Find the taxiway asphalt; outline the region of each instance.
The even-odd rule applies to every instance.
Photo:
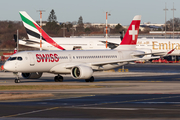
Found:
[[[43,77],[38,80],[31,79],[27,80],[21,78],[22,83],[16,84],[14,82],[14,77],[11,73],[7,72],[7,73],[0,72],[0,84],[3,85],[60,85],[91,85],[95,86],[97,85],[104,86],[101,88],[67,89],[51,90],[36,90],[18,91],[20,90],[12,91],[0,91],[0,94],[7,93],[21,94],[22,93],[50,93],[54,94],[54,97],[48,98],[28,99],[18,100],[0,101],[0,119],[24,119],[45,119],[49,119],[53,120],[58,119],[66,119],[68,120],[75,119],[132,119],[179,119],[180,117],[180,68],[179,70],[180,64],[141,64],[137,65],[131,65],[125,66],[125,69],[129,69],[129,72],[98,72],[94,74],[95,82],[91,83],[87,83],[83,80],[75,80],[69,75],[64,76],[64,82],[60,83],[54,82],[53,79],[54,75],[50,74],[44,74]]]

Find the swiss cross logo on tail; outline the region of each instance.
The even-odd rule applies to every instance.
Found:
[[[136,46],[138,34],[139,32],[139,28],[141,19],[141,15],[136,15],[133,19],[124,37],[121,43],[119,44],[122,45],[126,45],[125,48],[122,49],[126,49],[129,47],[127,46],[132,47],[132,45]]]
[[[132,40],[135,40],[135,35],[138,35],[138,31],[136,30],[135,29],[135,25],[132,25],[132,30],[129,30],[129,35],[132,35]]]

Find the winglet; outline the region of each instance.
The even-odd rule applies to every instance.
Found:
[[[176,48],[177,46],[176,47],[168,52],[167,55],[171,54]]]

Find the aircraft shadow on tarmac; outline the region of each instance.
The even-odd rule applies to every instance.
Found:
[[[95,81],[93,82],[103,82],[118,81],[179,81],[180,79],[180,75],[157,75],[153,76],[139,76],[123,77],[116,77],[118,76],[114,77],[113,76],[111,77],[95,77]],[[23,78],[19,80],[21,80],[21,84],[22,83],[38,82],[36,83],[40,82],[54,82],[53,76],[52,78],[50,77],[44,78],[46,77],[43,77],[39,79],[25,79]],[[85,82],[85,80],[74,79],[71,77],[66,77],[65,75],[63,83],[64,82]],[[4,81],[8,81],[12,78],[5,78]],[[14,80],[13,77],[12,80]]]
[[[173,73],[180,73],[180,68],[179,70],[180,63],[174,64],[170,63],[172,64],[142,64],[128,65],[124,66],[126,67],[124,68],[129,70],[129,72],[134,72],[138,74],[139,74],[139,76],[136,75],[127,75],[125,76],[120,73],[119,74],[115,76],[111,75],[112,77],[105,75],[107,76],[94,76],[95,80],[94,82],[120,81],[179,81],[180,79],[180,74],[170,74]],[[21,83],[36,82],[54,82],[54,76],[48,77],[50,76],[43,76],[39,79],[25,79],[21,77],[20,76]],[[73,79],[72,77],[64,75],[62,75],[64,78],[64,82],[85,82],[85,80],[81,79],[83,80],[77,79]],[[4,81],[8,81],[12,80],[14,82],[15,77],[13,76],[7,77],[9,78],[4,78],[0,76],[0,83],[2,79]],[[145,74],[142,76],[140,76],[140,74],[138,73],[142,72]],[[164,75],[158,75],[155,73],[164,73]],[[118,68],[114,70],[117,71],[119,70],[117,69],[121,69],[121,67]],[[152,73],[151,77],[149,74],[145,75],[147,73]],[[167,76],[166,74],[167,72]]]

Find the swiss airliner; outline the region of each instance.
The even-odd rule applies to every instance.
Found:
[[[141,60],[147,60],[155,58],[159,58],[161,56],[152,57],[154,56],[145,56],[149,54],[151,55],[153,53],[145,53],[144,51],[140,51],[136,50],[136,46],[138,34],[139,32],[139,28],[141,17],[142,16],[138,15],[133,18],[133,19],[122,41],[118,47],[112,50],[59,50],[53,51],[55,50],[47,51],[29,51],[19,52],[13,55],[8,59],[4,65],[4,69],[7,71],[11,71],[15,73],[21,72],[24,73],[38,73],[37,78],[41,76],[43,72],[45,72],[57,74],[54,78],[55,81],[63,81],[63,77],[59,74],[71,74],[72,77],[76,79],[85,79],[86,82],[92,82],[94,81],[93,72],[95,71],[99,71],[111,69],[116,68],[134,61]],[[15,83],[19,83],[20,82],[18,74],[17,73],[17,78],[15,79]],[[30,74],[30,78],[35,76],[36,75]],[[166,54],[169,54],[173,51],[170,51],[170,52]]]

